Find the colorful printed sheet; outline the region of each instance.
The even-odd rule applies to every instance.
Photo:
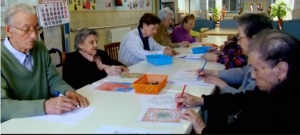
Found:
[[[125,92],[129,92],[133,90],[133,88],[132,83],[116,82],[104,82],[94,88],[96,90],[110,91]]]

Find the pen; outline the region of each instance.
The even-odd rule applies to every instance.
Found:
[[[186,87],[186,86],[185,84],[183,90],[181,94],[181,99],[183,95]],[[177,108],[179,108],[180,104],[179,102],[177,105]]]
[[[202,72],[204,71],[205,66],[207,62],[207,60],[206,60],[200,72],[201,73]],[[200,78],[200,74],[199,75],[197,78],[198,80]]]
[[[62,94],[58,91],[56,91],[56,95],[59,96],[65,96]],[[80,108],[80,106],[78,105],[75,106],[78,108]]]

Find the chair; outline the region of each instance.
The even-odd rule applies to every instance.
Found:
[[[107,52],[110,57],[114,60],[118,60],[118,53],[120,45],[120,42],[113,42],[115,43],[110,43],[104,46],[105,52]]]

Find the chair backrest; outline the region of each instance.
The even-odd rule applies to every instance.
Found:
[[[110,57],[114,60],[118,60],[118,53],[120,45],[120,42],[113,42],[115,43],[110,43],[104,46],[105,52],[107,52]]]
[[[215,29],[215,21],[202,19],[196,19],[195,26],[193,29],[195,31],[200,32],[200,29],[203,28]]]
[[[297,38],[300,39],[300,33],[299,28],[300,30],[300,24],[299,26],[300,22],[300,19],[296,19],[298,20],[293,20],[283,21],[282,24],[282,30],[289,33],[293,35]]]
[[[232,28],[236,29],[238,27],[237,20],[235,19],[230,19],[228,20],[224,20],[220,21],[220,28]]]

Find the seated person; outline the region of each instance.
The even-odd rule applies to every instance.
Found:
[[[4,29],[7,36],[1,46],[1,122],[2,122],[15,118],[21,118],[49,114],[60,114],[71,111],[79,107],[86,108],[89,104],[87,99],[78,93],[70,86],[66,82],[61,79],[59,74],[53,65],[47,49],[43,44],[35,40],[39,29],[36,11],[32,6],[24,4],[18,3],[7,8],[5,15],[5,25]],[[65,96],[58,96],[57,92],[64,95]]]
[[[287,32],[276,30],[268,30],[261,33],[250,42],[249,49],[249,63],[253,68],[252,76],[256,79],[257,85],[254,90],[233,94],[229,93],[220,95],[210,95],[199,97],[184,93],[181,99],[181,94],[177,94],[175,98],[177,103],[181,104],[181,107],[186,107],[201,106],[201,109],[209,111],[212,108],[218,107],[224,113],[230,115],[234,115],[234,121],[224,126],[206,126],[203,121],[200,115],[191,109],[185,111],[182,118],[191,122],[196,133],[199,134],[277,134],[299,134],[300,111],[298,107],[300,104],[299,95],[300,97],[299,84],[298,79],[300,75],[300,44],[299,40],[292,35],[285,33]]]
[[[226,42],[225,40],[224,45],[219,46],[220,50],[213,52],[206,53],[205,55],[202,55],[202,58],[204,58],[209,61],[212,61],[220,63],[225,65],[226,69],[237,68],[241,68],[247,65],[247,57],[243,52],[241,48],[237,43],[238,41],[238,37],[233,35],[229,35],[227,39],[229,40],[227,41]]]
[[[108,76],[108,75],[113,76],[119,76],[123,72],[128,70],[123,64],[115,60],[112,60],[109,55],[105,52],[101,50],[97,49],[98,34],[95,30],[89,29],[82,29],[78,31],[78,32],[75,38],[75,46],[77,51],[67,54],[64,65],[63,76],[64,80],[74,88],[78,89],[86,85],[91,84]]]
[[[189,46],[189,42],[185,41],[178,43],[172,43],[170,35],[167,29],[169,27],[172,20],[174,14],[173,11],[168,8],[163,8],[165,9],[160,10],[158,14],[158,18],[162,21],[161,22],[159,26],[156,31],[156,33],[153,37],[157,43],[162,44],[160,45],[168,46],[172,48],[176,48],[180,46],[184,47]]]
[[[254,90],[255,84],[255,79],[251,78],[251,73],[252,67],[249,65],[247,65],[242,68],[232,68],[228,70],[214,71],[216,70],[203,70],[205,71],[199,74],[206,77],[204,79],[205,82],[214,84],[220,88],[221,89],[221,93],[237,93],[246,90]],[[247,13],[242,15],[237,19],[239,36],[238,42],[241,46],[243,52],[246,56],[248,54],[247,52],[249,44],[250,39],[256,34],[266,29],[271,29],[273,28],[272,23],[272,21],[266,16],[262,14],[257,14]],[[235,85],[242,86],[238,89],[237,89],[230,86]],[[219,56],[212,53],[208,53],[205,55],[211,54],[217,56]],[[237,56],[233,59],[237,58],[241,59]],[[255,25],[257,24],[261,24],[259,26]],[[206,60],[208,56],[205,56]]]
[[[126,34],[121,43],[118,58],[119,56],[119,61],[126,65],[126,66],[130,66],[135,64],[146,59],[146,55],[157,54],[163,54],[167,55],[172,56],[179,54],[179,53],[172,49],[173,48],[163,46],[159,44],[152,38],[155,33],[157,28],[161,21],[160,20],[157,16],[151,13],[145,13],[140,19],[138,28],[134,29],[133,30]]]
[[[192,37],[200,37],[201,35],[201,33],[193,30],[190,30],[190,33]],[[180,22],[179,20],[180,24],[181,24],[184,19],[184,17],[188,14],[182,14],[180,17]]]
[[[175,27],[175,28],[172,33],[172,42],[176,43],[184,41],[187,41],[191,43],[197,42],[201,42],[202,41],[202,37],[192,38],[190,32],[193,28],[195,25],[195,16],[192,14],[188,14],[190,15],[186,15],[181,23],[181,25]]]

